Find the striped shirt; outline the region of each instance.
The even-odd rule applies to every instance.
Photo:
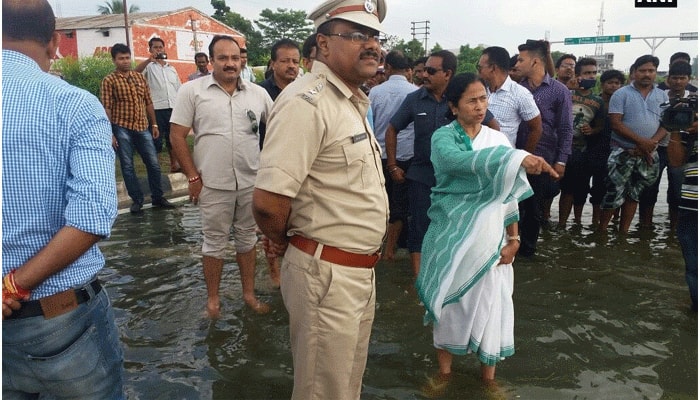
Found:
[[[68,226],[103,237],[108,237],[117,213],[116,185],[114,177],[115,157],[111,144],[111,129],[103,108],[94,96],[42,71],[35,61],[20,53],[2,49],[2,275],[6,274],[22,265],[41,250],[61,228]],[[88,282],[104,265],[105,261],[97,245],[93,245],[90,249],[64,269],[50,277],[32,291],[32,299],[42,298]]]
[[[684,167],[684,178],[682,186],[681,199],[679,208],[688,210],[697,211],[698,205],[698,193],[697,189],[698,181],[698,151],[697,146],[698,142],[695,138],[691,138],[686,134],[687,142],[692,140],[692,143],[686,143],[688,146],[688,156],[687,161]]]
[[[119,73],[115,70],[104,78],[102,82],[100,94],[102,103],[105,109],[111,111],[111,122],[124,128],[136,131],[143,131],[148,129],[148,120],[146,112],[146,107],[153,104],[149,88],[144,76],[140,73],[134,71],[130,71],[126,74]]]
[[[531,87],[528,80],[524,79],[520,84],[531,92],[540,111],[542,120],[542,135],[533,154],[543,157],[549,164],[556,162],[566,163],[571,152],[573,135],[573,119],[571,93],[562,83],[552,78],[547,74],[541,84],[536,88]],[[524,123],[520,125],[516,142],[516,148],[524,149],[529,133],[529,126]]]

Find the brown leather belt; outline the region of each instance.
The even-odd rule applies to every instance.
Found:
[[[321,260],[340,265],[351,267],[368,268],[372,268],[376,265],[380,258],[380,253],[369,254],[360,254],[348,252],[331,246],[324,245],[320,257]],[[303,252],[312,256],[314,255],[319,243],[315,241],[298,235],[295,235],[290,238],[290,243]]]
[[[97,296],[102,291],[102,286],[97,278],[88,284],[92,289],[93,295],[84,287],[79,289],[71,289],[37,300],[21,302],[21,308],[4,319],[17,319],[41,316],[47,319],[60,315],[73,310],[80,304],[84,303]]]

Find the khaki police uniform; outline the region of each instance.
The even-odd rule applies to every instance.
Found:
[[[288,222],[288,237],[299,236],[319,243],[310,253],[300,250],[292,238],[282,265],[282,294],[289,313],[295,380],[293,399],[359,399],[375,305],[375,278],[373,268],[350,266],[352,257],[331,262],[324,260],[325,247],[365,256],[372,254],[376,257],[384,236],[388,219],[388,206],[381,161],[381,150],[366,119],[369,106],[369,99],[362,93],[356,95],[322,62],[316,61],[311,72],[291,83],[277,99],[268,122],[268,131],[261,156],[256,188],[291,197],[291,211]]]

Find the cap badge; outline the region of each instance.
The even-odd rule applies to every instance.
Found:
[[[364,4],[364,8],[367,13],[374,13],[375,11],[375,5],[373,1],[371,0],[365,0]]]

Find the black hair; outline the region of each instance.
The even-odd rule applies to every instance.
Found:
[[[111,55],[113,60],[116,59],[117,54],[131,54],[131,50],[130,49],[127,45],[120,43],[115,43],[110,50]]]
[[[518,54],[514,55],[510,58],[510,69],[514,68],[517,63],[518,59]]]
[[[672,64],[678,60],[683,60],[689,63],[691,59],[690,55],[688,53],[684,52],[677,52],[670,56],[670,64]]]
[[[528,51],[534,56],[540,59],[544,63],[546,59],[548,51],[548,47],[549,43],[544,40],[532,40],[528,39],[525,43],[518,46],[518,51]]]
[[[226,35],[215,35],[212,39],[208,47],[209,54],[209,58],[214,59],[214,51],[213,53],[214,46],[218,41],[223,40],[228,40],[236,44],[236,45],[240,50],[240,46],[238,43],[233,37]]]
[[[555,63],[555,67],[556,69],[560,68],[562,62],[566,59],[572,59],[576,64],[577,60],[577,59],[575,55],[571,54],[565,54],[561,56],[560,56]]]
[[[612,79],[616,79],[619,80],[620,84],[624,84],[625,80],[625,76],[624,73],[618,70],[612,69],[613,70],[608,70],[603,72],[600,77],[600,82],[603,83],[607,81]]]
[[[195,62],[198,58],[205,57],[208,61],[208,57],[206,53],[202,52],[197,52],[194,57]]]
[[[575,74],[576,76],[580,75],[582,67],[584,66],[588,66],[592,65],[597,67],[597,61],[594,59],[589,57],[585,57],[578,60],[575,65]]]
[[[271,49],[271,60],[276,61],[277,59],[277,53],[278,49],[282,48],[286,48],[295,49],[300,52],[297,42],[287,38],[283,38],[274,43]]]
[[[413,63],[413,67],[414,67],[419,64],[424,64],[428,61],[426,60],[429,58],[424,56],[419,58]]]
[[[452,77],[455,74],[457,66],[457,59],[454,53],[447,50],[440,50],[430,54],[430,57],[438,57],[442,58],[442,63],[441,67],[445,72],[449,70],[452,72]]]
[[[510,56],[507,50],[504,48],[496,46],[492,46],[486,48],[482,50],[481,54],[487,56],[489,61],[489,65],[495,65],[499,70],[507,72],[510,68]]]
[[[635,70],[641,66],[642,65],[648,63],[652,63],[656,69],[659,65],[659,58],[655,56],[651,55],[647,54],[649,55],[644,55],[637,58],[634,63],[633,65],[635,69]]]
[[[42,0],[34,2],[12,1],[3,0],[2,11],[2,33],[3,37],[21,41],[28,40],[34,41],[46,46],[52,39],[55,29],[55,22],[56,18],[50,5],[47,0]]]
[[[393,50],[387,54],[385,58],[385,65],[388,65],[395,69],[400,70],[404,70],[410,68],[411,64],[401,51]]]
[[[247,48],[240,48],[240,51],[241,55],[245,54],[249,53],[248,52]]]
[[[467,88],[473,83],[478,82],[483,85],[483,83],[475,73],[460,73],[451,79],[446,88],[444,95],[449,104],[456,106]],[[448,111],[445,116],[450,120],[456,119],[451,110],[448,109]]]
[[[165,46],[164,40],[159,37],[153,37],[148,41],[149,49],[151,48],[154,42],[162,42],[160,43],[164,45],[162,46]]]
[[[311,58],[311,54],[313,49],[317,46],[316,39],[317,33],[313,33],[307,37],[302,46],[302,51],[301,49],[302,57],[307,58]]]
[[[690,77],[692,74],[692,69],[691,65],[687,62],[683,61],[679,61],[671,64],[668,72],[668,76],[686,76]]]

